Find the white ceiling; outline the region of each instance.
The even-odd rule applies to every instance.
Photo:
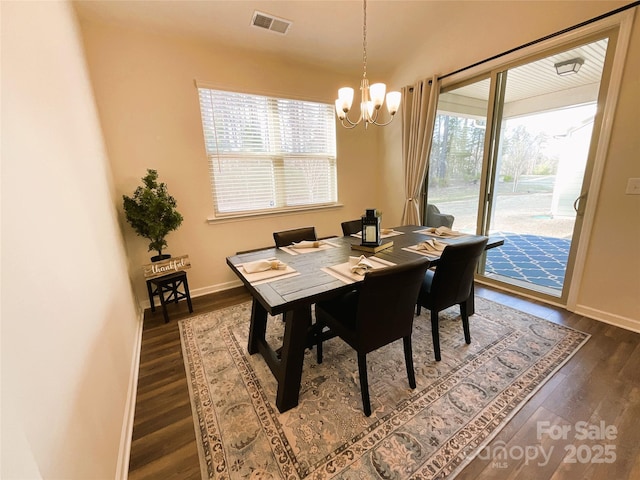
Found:
[[[73,2],[79,15],[84,18],[174,34],[197,37],[254,51],[273,53],[298,61],[320,64],[332,69],[341,70],[362,69],[363,17],[363,4],[361,0],[318,1],[314,0],[269,1],[265,0],[198,1],[188,0],[155,1],[84,0]],[[387,73],[421,44],[431,37],[424,34],[437,26],[443,2],[387,0],[367,0],[367,35],[368,67]],[[250,26],[255,10],[294,22],[287,33],[283,35]]]
[[[273,54],[299,62],[318,64],[330,69],[347,72],[362,72],[362,39],[363,4],[361,0],[81,0],[73,2],[81,19],[116,24],[163,33],[193,37],[248,50]],[[550,2],[521,0],[500,1],[420,0],[367,0],[367,65],[370,79],[388,75],[405,60],[415,56],[416,50],[434,51],[454,42],[466,41],[470,47],[463,53],[472,60],[454,59],[458,67],[501,52],[492,51],[479,57],[473,39],[494,37],[515,19],[527,18],[527,13],[549,8]],[[596,15],[581,13],[588,3],[591,12],[604,13],[631,2],[627,0],[612,0],[597,2],[554,0],[553,5],[557,16],[550,16],[547,34],[572,25],[566,23],[571,16],[576,24]],[[287,33],[283,35],[251,26],[255,10],[294,22]],[[580,83],[587,81],[586,73],[602,61],[603,51],[578,51],[557,55],[547,61],[551,70],[554,61],[570,58],[575,53],[587,59],[582,74],[571,80]],[[528,82],[527,90],[535,89],[535,82]],[[558,81],[553,73],[547,81]]]

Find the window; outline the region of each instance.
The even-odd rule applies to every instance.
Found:
[[[206,151],[209,161],[215,216],[231,216],[235,214],[260,213],[332,204],[337,202],[335,119],[332,105],[319,103],[199,88],[199,95]]]

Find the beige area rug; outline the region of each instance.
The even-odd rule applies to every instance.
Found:
[[[428,479],[453,477],[491,440],[518,410],[589,338],[587,334],[478,298],[475,313],[471,318],[472,345],[465,345],[458,309],[452,308],[440,314],[442,362],[434,362],[428,310],[415,319],[413,341],[417,388],[412,390],[408,387],[401,340],[368,355],[372,415],[368,419],[362,412],[356,353],[338,338],[326,341],[323,364],[317,365],[314,351],[306,350],[299,406],[281,414],[275,405],[276,382],[261,356],[247,354],[247,339],[251,305],[247,303],[180,321],[180,329],[203,478],[232,479]],[[282,321],[270,318],[267,335],[271,345],[278,347],[282,333]]]

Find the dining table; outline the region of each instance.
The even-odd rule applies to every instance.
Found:
[[[252,296],[252,303],[248,342],[248,354],[260,353],[277,381],[276,406],[281,413],[298,405],[305,349],[313,347],[318,332],[314,329],[312,307],[315,303],[357,288],[364,278],[364,274],[353,273],[350,266],[358,260],[349,258],[365,256],[368,263],[373,269],[410,262],[419,258],[428,258],[431,267],[437,266],[441,252],[421,250],[418,246],[429,240],[438,245],[464,242],[478,236],[459,232],[443,235],[425,226],[409,225],[382,230],[381,239],[383,249],[376,252],[362,251],[360,234],[324,239],[314,244],[301,244],[278,248],[274,247],[234,255],[226,258],[227,264],[243,283]],[[281,314],[284,325],[282,345],[275,348],[266,340],[267,320]],[[498,247],[504,243],[504,239],[497,237],[489,237],[486,249]],[[474,314],[473,291],[467,303],[468,314]],[[264,270],[253,267],[267,265],[265,261],[274,267]]]

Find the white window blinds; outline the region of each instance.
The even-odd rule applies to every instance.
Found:
[[[199,95],[206,151],[209,161],[211,182],[216,216],[274,210],[284,210],[304,206],[325,205],[337,202],[336,154],[335,123],[332,105],[312,102],[278,98],[199,88]]]

